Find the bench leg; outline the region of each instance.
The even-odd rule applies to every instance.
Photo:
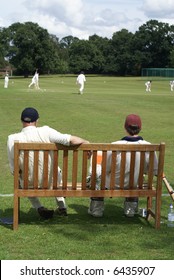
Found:
[[[13,230],[17,230],[18,229],[19,217],[19,211],[20,199],[19,197],[14,195],[14,202],[13,217]]]
[[[155,209],[156,207],[155,212],[155,228],[158,229],[160,228],[161,216],[161,200],[160,196],[157,196],[156,199],[156,205]]]

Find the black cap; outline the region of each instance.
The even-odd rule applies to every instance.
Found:
[[[29,107],[27,108],[25,108],[21,114],[21,121],[26,122],[28,123],[37,121],[37,120],[39,117],[38,111],[36,109]]]

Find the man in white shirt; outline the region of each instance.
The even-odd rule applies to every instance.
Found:
[[[7,142],[7,150],[10,168],[12,175],[14,171],[14,141],[25,142],[35,142],[54,143],[58,143],[69,146],[70,145],[78,145],[84,143],[89,143],[89,142],[79,137],[68,134],[63,134],[59,132],[54,129],[47,126],[37,127],[39,116],[38,111],[34,108],[28,107],[23,110],[21,114],[21,120],[23,128],[21,132],[9,135]],[[54,210],[50,210],[46,208],[42,205],[37,197],[29,198],[32,205],[38,212],[41,217],[45,219],[48,219],[52,217],[54,213]],[[55,212],[60,215],[64,216],[67,215],[67,209],[65,201],[63,197],[56,197],[57,208]],[[29,174],[32,174],[32,165],[33,160],[32,155],[30,155],[29,162]],[[38,160],[40,160],[39,170],[39,174],[42,174],[42,157]],[[23,187],[23,178],[21,173],[19,178],[21,187]],[[42,175],[40,175],[39,180],[40,185],[42,185]],[[51,154],[49,160],[50,166],[51,170]],[[59,168],[59,179],[61,174],[61,170]],[[20,160],[23,160],[22,154]],[[32,186],[32,179],[31,180],[31,188]]]
[[[78,83],[79,87],[79,93],[82,94],[83,94],[84,88],[84,83],[86,82],[86,78],[83,71],[81,71],[81,72],[78,76],[76,82],[77,85]]]

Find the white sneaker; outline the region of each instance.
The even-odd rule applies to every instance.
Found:
[[[91,200],[89,209],[88,210],[88,214],[92,215],[94,217],[102,217],[104,212],[104,201]]]
[[[126,201],[124,203],[124,214],[128,217],[134,217],[135,213],[137,213],[138,209],[138,202]]]
[[[102,214],[101,212],[96,210],[94,211],[95,210],[91,211],[89,207],[88,212],[88,214],[94,217],[102,217],[103,216],[103,212]]]

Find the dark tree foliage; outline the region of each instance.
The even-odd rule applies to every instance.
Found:
[[[134,34],[125,29],[115,32],[111,39],[101,37],[95,34],[90,36],[88,40],[83,40],[70,35],[65,37],[60,40],[55,35],[49,34],[47,30],[42,28],[36,23],[29,22],[23,23],[15,23],[7,28],[0,28],[0,69],[8,64],[13,65],[17,74],[26,75],[32,74],[37,67],[40,73],[77,73],[82,69],[87,73],[122,75],[140,75],[142,67],[174,67],[174,25],[170,25],[166,23],[159,22],[156,20],[150,20],[141,26]]]

